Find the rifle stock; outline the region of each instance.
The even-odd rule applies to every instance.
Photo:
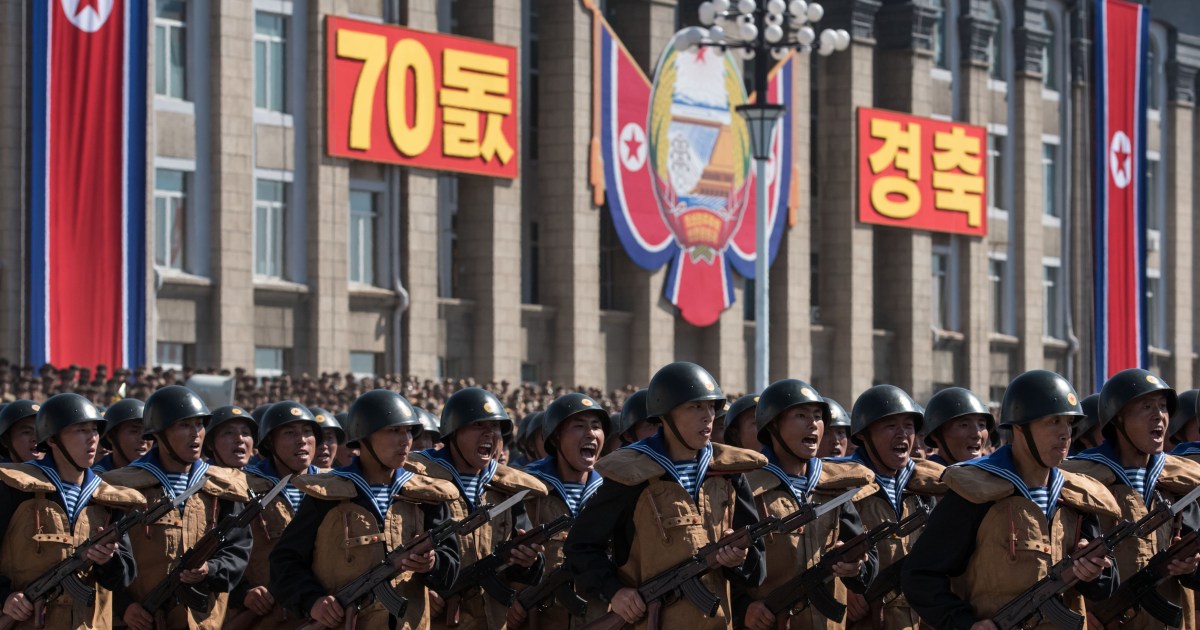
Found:
[[[1166,549],[1158,552],[1135,574],[1123,580],[1115,593],[1104,601],[1088,603],[1088,612],[1094,615],[1105,626],[1115,626],[1129,620],[1138,609],[1143,609],[1160,622],[1171,627],[1179,627],[1182,620],[1182,608],[1162,597],[1157,591],[1157,587],[1171,577],[1169,567],[1171,561],[1193,555],[1200,550],[1200,532],[1189,532]]]

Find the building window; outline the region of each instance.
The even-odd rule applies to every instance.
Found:
[[[1007,260],[999,257],[989,256],[988,267],[988,277],[991,290],[991,298],[992,330],[997,333],[1008,335],[1011,329],[1008,325],[1007,310],[1006,275]]]
[[[285,221],[287,184],[281,181],[265,180],[259,179],[256,185],[256,195],[254,233],[254,248],[255,274],[261,276],[283,278],[283,240]]]
[[[615,267],[621,246],[608,207],[599,209],[600,215],[599,289],[600,293],[599,298],[601,310],[614,310],[616,306],[616,295],[614,279],[616,271]]]
[[[1058,91],[1058,69],[1057,56],[1058,34],[1055,23],[1049,13],[1043,13],[1044,25],[1049,34],[1048,40],[1042,51],[1042,65],[1043,85],[1045,89]]]
[[[1159,71],[1158,64],[1160,56],[1158,52],[1158,47],[1154,39],[1150,38],[1148,47],[1147,66],[1147,75],[1148,105],[1149,109],[1156,110],[1160,108],[1159,90],[1162,79],[1159,75]]]
[[[538,221],[529,219],[526,223],[525,245],[523,249],[521,278],[522,282],[522,289],[521,293],[522,303],[529,304],[540,304],[540,227]]]
[[[439,236],[438,259],[438,285],[439,297],[451,298],[456,297],[458,289],[458,253],[457,242],[458,194],[457,177],[450,175],[442,175],[438,181],[438,226]]]
[[[540,21],[538,11],[539,0],[527,0],[524,5],[526,19],[525,36],[525,49],[521,52],[525,63],[526,79],[524,90],[525,117],[521,125],[525,133],[525,158],[532,161],[538,160],[539,117],[540,103],[539,99],[540,65],[539,52],[540,48],[539,33]]]
[[[1006,189],[1004,182],[1004,154],[1007,136],[993,133],[988,135],[987,191],[989,208],[995,210],[1006,212],[1008,207]]]
[[[183,0],[157,0],[154,22],[155,70],[155,95],[183,100],[187,98],[186,87],[186,6]]]
[[[169,369],[180,371],[184,368],[185,362],[185,344],[181,343],[167,342],[158,342],[156,348],[155,365],[163,368],[164,370]]]
[[[1046,335],[1053,338],[1060,339],[1064,337],[1063,326],[1064,321],[1059,287],[1061,286],[1061,267],[1056,264],[1044,264],[1044,279],[1043,283],[1044,291],[1043,299],[1044,303],[1044,311],[1045,331]]]
[[[1145,181],[1146,189],[1146,228],[1151,231],[1158,231],[1162,229],[1163,218],[1161,215],[1164,209],[1164,204],[1160,203],[1160,197],[1158,193],[1158,184],[1161,180],[1161,160],[1156,156],[1150,156],[1146,161],[1146,177]]]
[[[277,377],[283,375],[285,364],[285,349],[274,347],[255,347],[255,375],[260,379],[268,377]]]
[[[949,70],[949,63],[947,45],[947,8],[945,0],[931,0],[931,7],[937,11],[937,15],[932,33],[932,41],[933,59],[935,67]]]
[[[524,383],[538,383],[540,380],[538,367],[536,363],[528,362],[522,362],[520,367],[521,377],[521,381]]]
[[[1058,169],[1057,162],[1058,146],[1043,142],[1043,156],[1042,160],[1043,172],[1044,214],[1050,217],[1061,218],[1061,211],[1058,200]]]
[[[1158,269],[1148,269],[1147,273],[1145,291],[1147,306],[1146,316],[1147,320],[1147,338],[1149,345],[1160,348],[1167,347],[1164,322],[1165,306],[1165,294],[1162,289],[1163,283]]]
[[[355,378],[359,380],[366,378],[374,378],[379,372],[379,363],[380,355],[372,352],[356,351],[350,351],[350,371]]]
[[[931,260],[931,270],[932,292],[931,299],[933,326],[940,329],[947,329],[951,328],[950,311],[950,252],[935,248]]]
[[[757,292],[755,279],[751,278],[744,278],[743,307],[743,317],[744,321],[751,322],[756,321],[756,294]]]
[[[375,283],[375,239],[378,193],[351,189],[350,196],[349,252],[349,282],[370,285]]]
[[[184,259],[187,191],[186,182],[186,172],[167,169],[156,169],[154,198],[155,206],[154,232],[155,256],[155,264],[162,267],[180,270],[184,270]]]
[[[1006,24],[1001,9],[994,1],[982,4],[984,18],[996,22],[996,31],[991,35],[988,48],[989,52],[988,64],[989,78],[998,81],[1005,81],[1005,52],[1004,41],[1006,33]]]
[[[259,109],[281,112],[285,111],[285,82],[286,36],[287,18],[281,15],[256,11],[255,18],[254,53],[255,65],[255,107]]]

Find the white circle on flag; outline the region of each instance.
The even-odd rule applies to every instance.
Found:
[[[115,0],[61,0],[61,7],[68,21],[81,30],[90,33],[96,32],[104,25],[112,12]]]
[[[1112,136],[1110,141],[1109,158],[1111,176],[1115,185],[1120,189],[1125,189],[1130,183],[1133,177],[1132,160],[1132,145],[1129,137],[1122,131],[1118,130]]]
[[[619,148],[619,154],[623,167],[630,172],[637,172],[644,166],[647,156],[647,139],[644,131],[641,126],[634,122],[629,122],[622,128],[618,138]]]

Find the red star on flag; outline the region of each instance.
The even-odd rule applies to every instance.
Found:
[[[79,0],[75,13],[73,17],[79,17],[88,7],[92,8],[96,15],[101,15],[100,2],[103,0]]]

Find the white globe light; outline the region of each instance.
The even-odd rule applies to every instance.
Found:
[[[775,60],[780,61],[786,58],[789,52],[787,48],[776,47],[771,49],[771,55]]]
[[[754,0],[738,0],[737,7],[739,13],[746,14],[752,14],[756,8]]]
[[[846,50],[851,42],[850,34],[844,29],[839,29],[835,32],[837,33],[836,50],[841,51]]]
[[[821,20],[824,14],[823,8],[820,4],[813,2],[807,6],[806,16],[809,22],[817,22]]]
[[[701,23],[706,26],[711,25],[713,22],[715,17],[716,11],[712,2],[706,0],[698,7],[698,16]]]
[[[817,51],[819,55],[825,57],[831,55],[835,50],[831,47],[827,47],[823,45],[818,47]]]
[[[737,56],[746,61],[753,60],[755,56],[755,51],[750,48],[737,48]]]
[[[768,14],[766,17],[766,22],[769,24],[781,24],[784,18],[780,15],[776,15]]]
[[[807,2],[804,0],[791,0],[788,7],[788,11],[791,15],[800,17],[806,15],[807,7]]]
[[[802,45],[807,46],[812,44],[816,37],[814,30],[810,27],[806,26],[799,29],[796,36],[798,42]]]
[[[714,41],[718,42],[723,41],[726,35],[724,29],[720,26],[714,26],[709,29],[709,37]]]
[[[821,48],[835,49],[838,40],[838,36],[835,30],[831,29],[827,29],[822,31],[821,32],[819,38]]]
[[[786,8],[786,3],[782,0],[769,0],[767,4],[767,12],[772,15],[781,15]]]
[[[713,7],[716,13],[723,13],[729,10],[730,6],[730,0],[712,0]]]
[[[751,41],[757,38],[758,34],[758,29],[755,24],[748,22],[742,22],[739,27],[739,39],[746,41]]]
[[[764,31],[764,38],[770,43],[774,44],[779,42],[783,37],[783,29],[779,26],[775,24],[771,24],[766,27]]]

